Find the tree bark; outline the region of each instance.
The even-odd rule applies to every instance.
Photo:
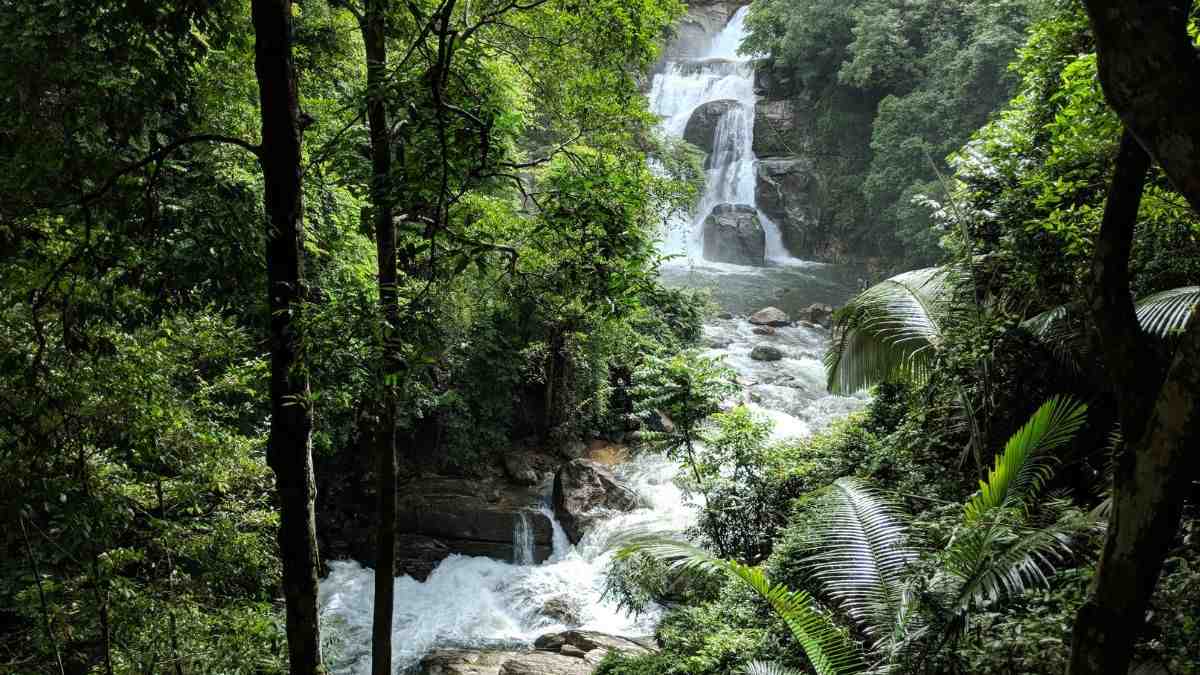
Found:
[[[365,46],[367,65],[367,113],[371,144],[372,168],[371,198],[377,251],[379,297],[384,322],[381,337],[383,407],[377,437],[377,475],[378,513],[372,633],[372,675],[391,675],[395,562],[396,507],[398,378],[401,366],[396,341],[400,322],[397,289],[397,256],[390,181],[391,156],[386,99],[386,15],[388,0],[367,0],[361,27]]]
[[[1100,75],[1106,98],[1127,126],[1096,250],[1092,314],[1100,333],[1101,348],[1119,405],[1125,441],[1114,478],[1113,505],[1107,537],[1090,597],[1077,614],[1068,674],[1128,673],[1133,645],[1179,523],[1188,487],[1198,468],[1194,449],[1200,438],[1200,324],[1195,311],[1164,376],[1151,355],[1154,350],[1141,333],[1129,292],[1128,261],[1147,162],[1133,146],[1132,138],[1163,170],[1196,211],[1200,211],[1200,121],[1194,113],[1193,92],[1200,90],[1200,62],[1186,30],[1190,0],[1085,0],[1096,38]]]
[[[322,674],[317,599],[319,557],[315,529],[315,485],[311,452],[312,419],[308,379],[298,327],[304,300],[301,152],[302,134],[295,67],[292,52],[292,0],[252,0],[252,15],[255,34],[255,68],[260,94],[262,137],[260,159],[265,181],[265,206],[268,222],[266,259],[270,316],[269,345],[271,356],[271,420],[267,459],[276,476],[280,513],[279,543],[285,594],[290,672],[294,675]]]
[[[1186,31],[1191,0],[1084,0],[1096,40],[1100,79],[1107,100],[1148,153],[1163,169],[1176,188],[1181,192],[1195,210],[1200,211],[1200,115],[1196,115],[1195,92],[1200,91],[1200,59]]]

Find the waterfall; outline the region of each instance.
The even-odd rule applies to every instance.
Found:
[[[661,128],[667,136],[681,138],[694,111],[704,104],[729,99],[737,102],[717,122],[713,140],[713,150],[707,162],[705,191],[691,216],[677,218],[669,224],[664,243],[664,252],[683,255],[692,263],[702,261],[702,226],[715,205],[723,203],[746,205],[755,208],[765,233],[766,257],[769,262],[786,263],[792,259],[784,246],[780,227],[758,209],[755,192],[757,159],[753,151],[754,120],[757,97],[753,89],[754,66],[752,58],[737,54],[746,33],[744,23],[749,7],[738,9],[724,29],[715,36],[707,54],[699,58],[669,61],[653,80],[649,97],[651,110],[662,118]]]
[[[513,536],[513,562],[517,565],[534,565],[534,538],[533,531],[526,513],[520,511],[515,518]]]
[[[681,467],[667,457],[643,452],[613,469],[618,479],[637,493],[643,502],[631,512],[608,514],[594,522],[577,546],[570,543],[546,501],[514,516],[512,562],[452,553],[422,582],[405,575],[395,579],[393,661],[398,673],[416,666],[427,653],[438,648],[529,649],[538,636],[568,629],[583,629],[628,636],[652,634],[663,610],[655,606],[639,616],[627,615],[603,590],[614,547],[632,533],[678,534],[696,523],[696,505],[674,480]],[[745,7],[713,41],[706,58],[672,62],[652,81],[651,106],[662,118],[665,132],[680,138],[694,109],[708,101],[738,101],[714,126],[714,152],[708,163],[708,186],[693,219],[682,224],[676,248],[700,261],[699,226],[714,205],[725,202],[755,205],[755,158],[752,150],[754,106],[752,63],[735,54],[744,34]],[[828,395],[821,358],[829,335],[821,329],[800,325],[779,329],[770,337],[760,336],[743,317],[711,320],[704,329],[705,355],[721,358],[735,370],[753,409],[774,421],[773,440],[804,436],[861,405],[861,401]],[[855,290],[822,275],[830,266],[778,265],[786,256],[777,227],[759,212],[766,234],[766,254],[776,266],[760,268],[707,264],[693,274],[720,287],[719,300],[733,312],[781,302],[775,291],[786,288],[810,301],[841,303]],[[328,662],[335,675],[365,675],[370,672],[374,571],[354,561],[332,561],[329,576],[321,581],[319,601]],[[541,564],[533,564],[540,516],[548,518],[552,528],[552,556]],[[751,359],[753,346],[768,340],[784,352],[784,360],[768,363]],[[691,276],[694,270],[670,269]]]

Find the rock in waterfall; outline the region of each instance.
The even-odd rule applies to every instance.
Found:
[[[716,205],[703,224],[703,258],[710,261],[744,265],[763,266],[765,262],[765,231],[754,207],[746,205],[724,203]]]
[[[563,465],[556,474],[553,489],[553,506],[555,515],[571,542],[578,544],[590,523],[604,511],[630,511],[638,506],[639,500],[636,494],[618,481],[608,467],[592,460],[577,459]]]

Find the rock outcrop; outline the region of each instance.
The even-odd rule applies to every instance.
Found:
[[[567,631],[540,637],[535,643],[535,651],[486,651],[449,649],[432,652],[423,659],[417,669],[418,675],[591,675],[604,656],[613,651],[629,654],[645,654],[658,649],[649,638],[624,638],[591,631]]]
[[[563,465],[556,473],[553,490],[554,514],[572,543],[578,543],[593,520],[606,511],[630,511],[640,504],[636,494],[618,481],[608,467],[589,459],[577,459]]]
[[[703,223],[703,256],[705,260],[743,265],[761,266],[765,265],[765,232],[754,208],[747,205],[738,205],[723,203],[715,206]]]
[[[756,105],[753,129],[753,151],[760,160],[765,159],[790,156],[801,151],[790,139],[799,122],[793,101],[788,99],[760,99]]]
[[[779,225],[785,244],[789,251],[802,253],[812,245],[812,232],[818,225],[820,214],[820,202],[819,187],[812,170],[811,162],[795,157],[782,157],[761,160],[757,163],[755,191],[757,206],[771,221]]]
[[[683,134],[683,139],[708,153],[713,152],[717,128],[721,119],[731,110],[741,105],[738,101],[731,99],[723,99],[705,103],[699,106],[694,110],[689,118]]]
[[[664,48],[663,60],[675,60],[699,57],[708,53],[713,38],[726,24],[738,7],[748,3],[744,0],[692,0],[688,3],[688,11],[678,24],[675,31],[675,35]]]
[[[775,307],[767,307],[753,314],[749,319],[750,323],[761,326],[784,327],[790,325],[791,319],[786,313]]]

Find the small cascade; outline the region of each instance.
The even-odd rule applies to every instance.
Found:
[[[746,34],[744,22],[749,7],[739,8],[725,28],[714,38],[707,54],[699,58],[668,62],[653,81],[649,98],[652,111],[662,118],[662,130],[669,136],[682,138],[694,111],[706,103],[723,100],[737,101],[717,121],[706,169],[706,190],[690,217],[681,217],[670,223],[663,245],[665,253],[684,255],[690,264],[703,260],[703,229],[705,221],[718,204],[746,205],[756,211],[765,236],[765,259],[773,263],[788,263],[792,260],[784,244],[780,227],[758,209],[755,192],[757,159],[753,151],[754,120],[757,97],[753,90],[754,67],[752,58],[740,55],[738,50]]]
[[[515,517],[513,536],[513,562],[517,565],[532,565],[535,561],[533,548],[534,544],[533,527],[532,529],[527,513],[521,512]]]

